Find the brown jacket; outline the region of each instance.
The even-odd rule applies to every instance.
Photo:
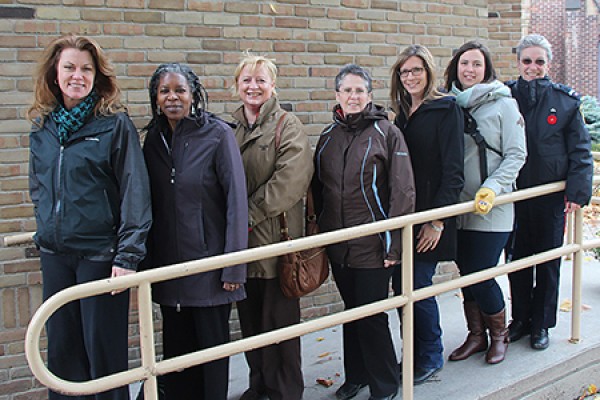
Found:
[[[291,113],[287,113],[281,129],[281,142],[278,150],[275,149],[275,131],[277,123],[285,111],[281,109],[277,98],[273,97],[263,105],[254,127],[250,129],[246,120],[242,106],[233,113],[233,117],[238,123],[235,134],[241,153],[246,175],[249,213],[249,248],[280,242],[279,215],[286,210],[290,235],[296,238],[302,236],[303,226],[303,199],[313,175],[312,153],[308,138],[299,119]],[[248,264],[247,278],[260,278],[269,279],[277,276],[276,257]]]
[[[363,112],[344,117],[338,104],[334,109],[334,123],[324,130],[319,139],[315,153],[315,177],[312,184],[319,227],[324,232],[360,225],[403,215],[413,212],[415,203],[415,189],[410,157],[402,134],[398,128],[388,121],[386,112],[382,107],[369,103]],[[330,262],[353,268],[382,268],[384,260],[400,260],[401,252],[400,229],[329,245],[327,249]]]

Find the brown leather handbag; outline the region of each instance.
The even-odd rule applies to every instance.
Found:
[[[281,289],[284,295],[289,298],[297,298],[310,293],[320,287],[322,283],[326,280],[329,274],[329,265],[325,247],[320,246],[315,248],[294,252],[280,256],[278,260],[278,271]],[[313,235],[319,233],[314,206],[312,191],[309,186],[306,198],[306,218],[305,232],[306,236]],[[286,213],[284,212],[279,215],[281,241],[291,240],[292,239],[289,235]],[[277,150],[279,147],[281,136],[281,129],[286,113],[284,113],[278,122],[275,134],[275,144]]]

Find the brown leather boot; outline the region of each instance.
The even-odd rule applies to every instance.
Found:
[[[466,319],[469,332],[465,342],[460,347],[453,351],[449,357],[449,361],[456,361],[463,360],[478,352],[484,352],[488,347],[488,342],[486,329],[481,311],[475,301],[464,301],[463,306],[464,312]]]
[[[490,333],[491,344],[486,355],[486,362],[490,364],[496,364],[501,362],[504,360],[509,342],[509,335],[505,317],[505,310],[503,310],[498,313],[493,315],[487,315],[483,314],[484,321],[488,328]]]

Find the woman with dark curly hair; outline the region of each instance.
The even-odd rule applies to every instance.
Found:
[[[144,263],[144,268],[152,268],[204,258],[245,249],[247,245],[247,202],[245,176],[240,155],[231,126],[205,110],[208,98],[197,76],[188,66],[173,63],[160,65],[150,79],[149,92],[153,118],[146,127],[147,134],[144,149],[150,180],[154,222],[148,241],[148,256]],[[153,300],[160,304],[163,317],[163,351],[165,359],[226,343],[230,340],[228,323],[231,309],[231,303],[245,298],[246,265],[238,265],[153,284]],[[229,358],[224,358],[165,376],[165,396],[171,399],[226,400],[228,388]]]
[[[120,93],[112,66],[97,43],[88,37],[67,35],[53,41],[44,51],[35,78],[36,85],[33,104],[27,114],[34,124],[30,137],[30,191],[35,210],[37,229],[34,239],[39,248],[43,279],[43,300],[64,289],[85,282],[133,273],[146,253],[145,243],[151,220],[148,179],[136,129],[119,102]],[[46,326],[48,342],[48,366],[51,372],[64,379],[72,381],[85,381],[127,370],[127,339],[129,291],[91,297],[68,303],[50,317]],[[126,386],[95,395],[95,399],[129,399],[128,390]],[[48,399],[72,398],[51,391]]]

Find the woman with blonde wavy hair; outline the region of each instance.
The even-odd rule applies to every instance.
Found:
[[[66,35],[51,42],[42,55],[35,77],[35,98],[27,114],[34,126],[30,135],[30,194],[34,205],[37,227],[34,239],[40,251],[44,300],[63,289],[85,282],[132,274],[146,254],[145,240],[151,224],[150,198],[148,178],[136,128],[119,102],[120,93],[112,66],[96,42],[84,36]],[[129,292],[103,294],[68,303],[51,316],[46,324],[48,343],[48,368],[58,377],[71,381],[87,381],[128,369],[128,314]],[[129,399],[129,389],[125,386],[95,395],[95,399]],[[50,400],[72,397],[49,391]]]

